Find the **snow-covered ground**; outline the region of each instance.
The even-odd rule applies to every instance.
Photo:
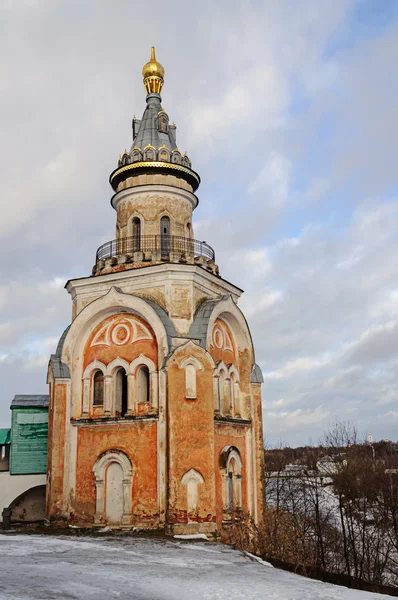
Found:
[[[343,600],[383,600],[386,596],[352,590],[307,579],[268,566],[241,552],[222,545],[208,542],[155,540],[129,537],[127,535],[99,537],[61,537],[30,535],[0,535],[0,600],[64,600],[77,599],[180,600]]]

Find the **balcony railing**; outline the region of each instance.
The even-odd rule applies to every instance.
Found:
[[[113,258],[117,258],[123,255],[128,255],[133,256],[135,252],[151,253],[152,260],[162,260],[166,261],[170,260],[177,255],[182,257],[194,259],[198,257],[203,257],[208,261],[215,261],[215,252],[207,243],[180,236],[168,235],[150,235],[125,237],[107,242],[99,247],[96,254],[96,262]]]

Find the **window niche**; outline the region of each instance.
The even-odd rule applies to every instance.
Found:
[[[192,468],[183,475],[181,479],[181,483],[186,486],[187,502],[188,521],[192,522],[194,517],[198,510],[199,502],[199,485],[204,483],[204,478],[199,472]]]
[[[196,400],[197,396],[197,371],[203,369],[202,365],[196,358],[192,357],[188,357],[181,363],[180,368],[185,369],[185,398],[188,400]]]

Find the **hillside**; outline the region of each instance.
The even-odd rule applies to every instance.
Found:
[[[380,600],[386,596],[358,591],[311,580],[270,567],[241,552],[220,544],[201,542],[136,538],[121,535],[116,537],[59,537],[30,535],[0,535],[0,550],[2,558],[0,582],[0,600],[26,600],[112,598],[123,600],[300,600]]]

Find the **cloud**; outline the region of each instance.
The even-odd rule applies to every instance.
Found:
[[[9,402],[15,393],[45,393],[46,359],[70,318],[70,298],[62,287],[66,279],[90,275],[97,246],[114,236],[115,214],[108,202],[112,193],[107,181],[121,151],[131,143],[131,117],[144,111],[144,94],[140,72],[153,42],[167,71],[162,103],[178,127],[177,143],[182,151],[186,149],[201,177],[200,204],[194,215],[194,234],[214,246],[222,276],[246,290],[240,304],[247,316],[255,342],[256,358],[264,373],[264,426],[268,440],[278,440],[282,431],[290,444],[306,442],[309,437],[317,438],[329,417],[350,418],[362,429],[371,429],[374,437],[396,437],[394,416],[398,394],[397,301],[398,208],[395,159],[398,152],[398,86],[393,77],[398,35],[395,17],[378,27],[357,0],[306,0],[305,8],[290,0],[240,3],[204,1],[196,11],[176,0],[167,6],[154,1],[149,19],[146,5],[96,1],[94,13],[90,3],[28,0],[2,3],[0,25],[0,107],[3,115],[0,190],[4,205],[0,227],[0,375],[2,383],[0,422],[9,423]]]

